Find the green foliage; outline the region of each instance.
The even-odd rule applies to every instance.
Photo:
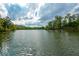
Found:
[[[59,16],[55,16],[55,20],[52,21],[48,23],[49,24],[45,27],[49,30],[53,30],[53,29],[57,30],[61,29],[68,30],[78,31],[77,30],[79,31],[79,15],[75,15],[74,13],[74,15],[68,14],[64,17]]]
[[[28,27],[20,25],[16,25],[16,29],[19,30],[31,30],[35,29],[33,30],[38,29],[44,29],[43,25],[42,27]]]
[[[48,29],[52,29],[53,24],[51,23],[53,22],[49,22],[47,28]]]
[[[11,19],[7,17],[5,18],[0,18],[0,33],[2,31],[3,32],[4,31],[15,30],[15,25],[9,20]]]
[[[53,28],[57,29],[61,29],[61,23],[62,17],[60,16],[55,16],[55,21],[53,27]],[[54,28],[54,26],[55,26],[55,27]]]
[[[74,15],[68,14],[67,15],[63,17],[61,16],[55,16],[54,20],[49,22],[47,26],[43,27],[44,26],[40,27],[28,27],[20,25],[15,25],[12,23],[10,18],[8,17],[4,18],[0,18],[0,33],[2,31],[3,33],[3,31],[16,30],[22,30],[35,29],[40,29],[53,30],[62,30],[60,29],[69,30],[77,31],[78,30],[79,32],[79,15],[75,15],[74,13]]]
[[[55,16],[55,20],[48,23],[48,26],[47,24],[46,29],[51,29],[49,30],[56,29],[61,29],[61,23],[62,17],[60,16]]]

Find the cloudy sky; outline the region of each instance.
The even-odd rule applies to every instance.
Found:
[[[13,0],[8,1],[10,0],[5,0],[5,3],[0,3],[0,17],[2,17],[9,16],[12,20],[12,22],[16,23],[14,24],[29,26],[40,26],[45,25],[55,17],[53,16],[59,15],[63,16],[67,14],[68,13],[78,13],[79,11],[79,4],[75,3],[25,3],[28,1],[24,0],[22,1],[16,0],[14,3]]]

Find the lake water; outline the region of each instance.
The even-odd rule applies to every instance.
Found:
[[[65,55],[69,56],[73,55],[73,56],[77,55],[75,56],[79,55],[79,33],[73,33],[65,32],[61,31],[63,32],[58,31],[54,31],[50,30],[51,31],[41,30],[17,30],[13,32],[1,33],[0,34],[0,55],[5,56],[63,56],[63,55],[67,56]]]

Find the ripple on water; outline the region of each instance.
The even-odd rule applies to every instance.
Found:
[[[16,53],[16,56],[19,56],[17,55],[22,56],[32,56],[36,55],[36,50],[31,48],[27,49],[25,48],[21,50]]]

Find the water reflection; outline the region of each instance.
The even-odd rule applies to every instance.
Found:
[[[0,33],[0,55],[6,56],[10,55],[11,56],[51,56],[55,55],[58,56],[62,55],[60,56],[66,55],[64,56],[68,55],[70,56],[73,55],[79,55],[79,34],[78,32],[76,33],[77,32],[73,33],[75,32],[69,33],[71,32],[58,31],[54,31],[48,30],[50,31],[42,30],[18,30],[14,32],[12,32]]]
[[[8,51],[9,47],[9,43],[8,43],[12,35],[12,32],[2,32],[4,33],[0,33],[0,55],[5,55],[3,56],[8,55],[9,55]]]

